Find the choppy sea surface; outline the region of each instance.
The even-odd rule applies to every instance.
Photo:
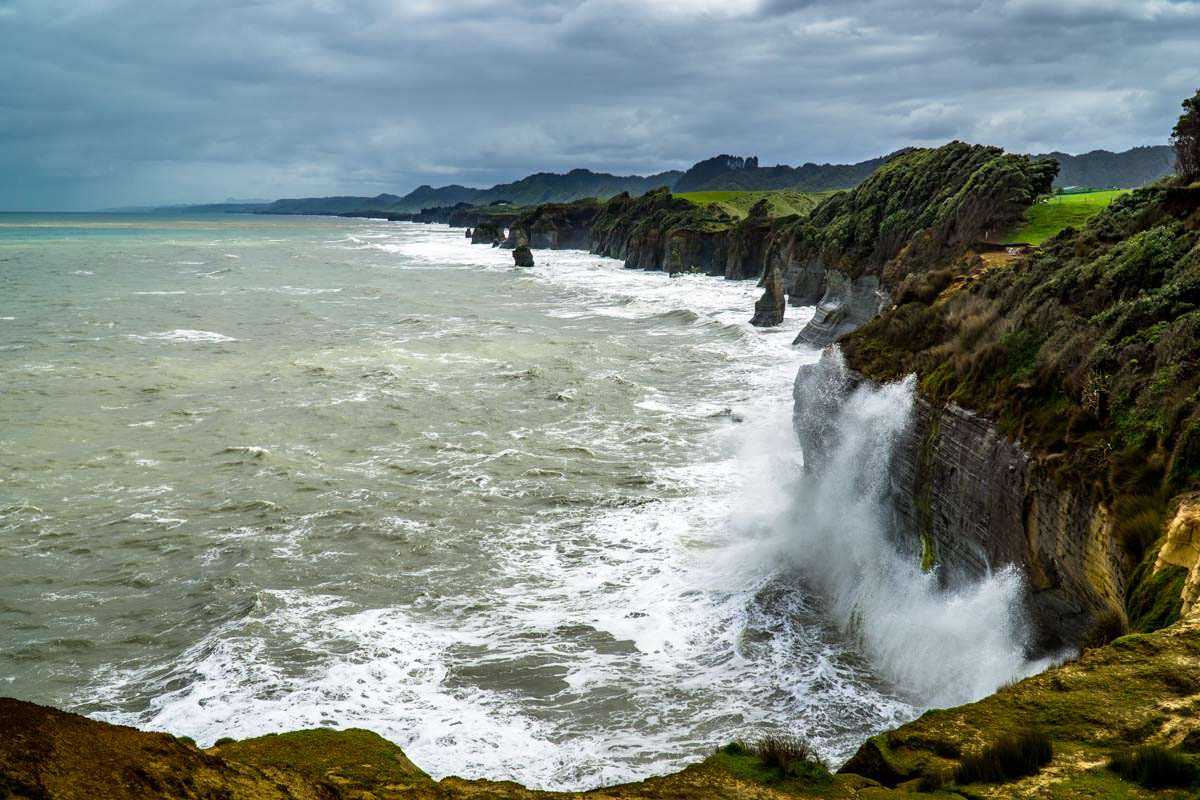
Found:
[[[865,735],[913,717],[921,700],[896,688],[833,619],[798,565],[796,547],[778,521],[802,466],[791,425],[791,386],[798,366],[819,356],[789,343],[812,310],[792,308],[782,329],[758,330],[746,324],[758,291],[752,283],[624,270],[619,262],[579,252],[538,252],[535,269],[514,270],[510,252],[469,245],[461,231],[438,226],[320,218],[0,215],[0,693],[210,742],[309,726],[368,727],[393,740],[431,774],[512,779],[537,787],[576,788],[667,773],[732,739],[770,732],[805,734],[834,764],[850,755]]]

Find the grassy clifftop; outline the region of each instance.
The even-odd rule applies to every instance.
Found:
[[[738,219],[746,217],[754,206],[765,199],[770,217],[803,216],[811,212],[819,203],[832,194],[832,192],[805,192],[786,190],[773,190],[771,191],[702,191],[677,194],[673,196],[682,198],[698,206],[706,206],[714,204],[724,213]]]

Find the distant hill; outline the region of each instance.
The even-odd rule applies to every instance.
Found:
[[[786,189],[802,192],[820,192],[857,187],[887,161],[909,150],[901,150],[889,155],[852,164],[817,164],[760,166],[757,158],[723,154],[698,162],[685,172],[669,171],[647,176],[621,176],[578,169],[565,173],[538,173],[484,190],[458,185],[438,187],[423,185],[403,196],[386,193],[371,197],[346,196],[282,199],[267,203],[228,203],[199,206],[172,206],[155,209],[162,212],[207,212],[335,215],[368,212],[408,214],[431,208],[449,208],[462,203],[483,206],[504,202],[517,206],[531,206],[547,203],[563,203],[585,198],[607,198],[626,192],[635,197],[664,186],[676,193],[724,191],[755,192]],[[1032,156],[1036,159],[1052,159],[1061,164],[1056,186],[1085,186],[1095,188],[1132,188],[1147,184],[1173,171],[1174,155],[1170,146],[1149,146],[1116,153],[1099,150],[1076,156],[1057,152]]]
[[[619,176],[582,169],[576,169],[564,174],[539,172],[514,182],[497,185],[489,189],[477,189],[456,185],[437,187],[422,185],[403,197],[385,193],[374,197],[340,197],[284,199],[275,201],[262,208],[261,213],[284,214],[336,214],[360,211],[417,212],[425,208],[453,206],[463,202],[478,205],[506,202],[516,205],[534,205],[551,202],[565,202],[590,197],[606,198],[624,192],[639,195],[658,187],[673,185],[681,174],[676,170],[648,176]]]
[[[740,157],[724,154],[698,163],[684,173],[672,188],[677,193],[723,190],[728,191],[758,191],[778,189],[792,189],[800,191],[823,191],[852,188],[858,185],[895,154],[847,165],[806,163],[798,167],[783,165],[760,167],[757,157]]]
[[[1137,147],[1118,153],[1101,149],[1078,155],[1055,152],[1031,156],[1036,160],[1048,159],[1057,161],[1061,167],[1055,183],[1055,187],[1077,186],[1101,189],[1138,188],[1175,172],[1175,152],[1169,145]]]

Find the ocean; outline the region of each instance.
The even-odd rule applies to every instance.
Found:
[[[821,355],[790,342],[813,309],[791,309],[782,328],[761,330],[747,324],[758,291],[754,283],[626,270],[616,261],[575,251],[536,251],[537,267],[515,270],[510,252],[469,244],[460,229],[309,216],[0,215],[0,692],[111,721],[193,737],[199,744],[312,726],[367,727],[396,742],[430,774],[515,780],[541,788],[576,789],[670,772],[730,741],[774,732],[805,736],[835,766],[868,735],[910,719],[930,705],[974,699],[1027,667],[1007,627],[1020,576],[1000,576],[958,599],[950,632],[922,621],[946,612],[927,576],[895,569],[875,515],[880,488],[813,482],[792,432],[792,385],[798,369]],[[867,398],[848,426],[869,430],[864,417],[903,423],[912,392],[895,387]],[[983,678],[954,684],[967,667],[946,654],[993,659]],[[851,523],[870,547],[842,547],[838,528]],[[854,465],[873,439],[854,442],[845,464]],[[862,500],[865,516],[837,518]]]

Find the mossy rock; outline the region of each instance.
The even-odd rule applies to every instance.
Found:
[[[433,785],[434,781],[404,755],[399,747],[374,733],[363,729],[334,730],[323,728],[276,734],[222,744],[211,749],[212,753],[228,759],[262,768],[286,769],[314,780],[327,781],[340,787],[365,791],[383,787],[392,792]]]

